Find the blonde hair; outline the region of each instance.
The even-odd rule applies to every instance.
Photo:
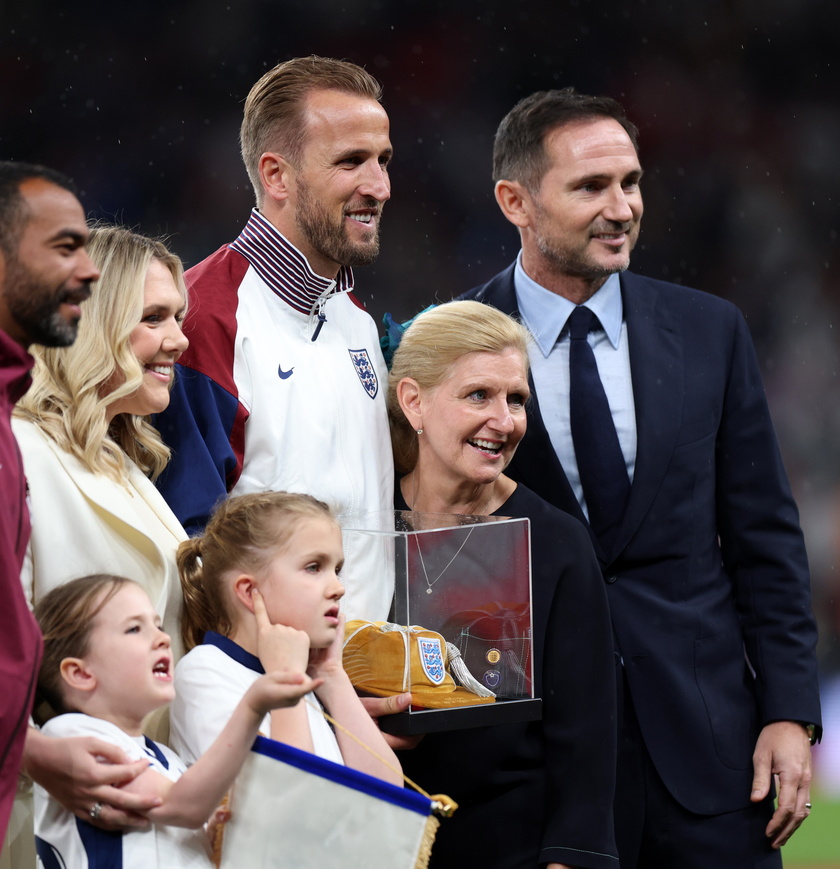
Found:
[[[282,492],[264,492],[231,497],[218,505],[201,536],[181,542],[177,554],[177,562],[184,599],[181,623],[181,630],[185,652],[202,643],[205,632],[210,631],[229,636],[235,627],[229,590],[225,583],[226,576],[233,570],[260,574],[276,554],[287,545],[299,520],[306,518],[335,520],[330,508],[324,503],[308,495]]]
[[[383,91],[378,81],[362,68],[351,62],[311,55],[282,62],[264,74],[252,87],[246,99],[240,133],[240,141],[242,157],[255,192],[257,205],[261,204],[263,193],[259,172],[259,161],[262,154],[268,151],[279,151],[292,166],[297,165],[307,138],[304,109],[305,98],[314,90],[334,90],[380,101]]]
[[[33,347],[36,360],[31,388],[18,404],[15,414],[35,424],[63,449],[77,457],[91,472],[104,475],[119,483],[127,476],[126,455],[154,480],[161,473],[171,454],[148,419],[127,413],[117,414],[108,425],[107,405],[134,392],[142,385],[143,369],[130,346],[131,331],[141,322],[146,274],[153,258],[168,269],[186,302],[182,262],[160,242],[117,226],[99,225],[92,229],[87,251],[102,274],[85,304],[75,344],[61,348]],[[110,392],[103,389],[110,381],[120,384]]]
[[[49,591],[35,606],[34,614],[43,634],[44,649],[38,677],[38,692],[34,709],[45,704],[49,707],[38,712],[38,723],[42,723],[54,715],[69,711],[64,704],[63,681],[60,671],[61,662],[68,657],[83,658],[90,652],[90,637],[95,617],[115,594],[127,584],[138,585],[131,579],[107,574],[95,574],[69,581]]]
[[[407,473],[414,469],[418,455],[417,435],[403,413],[397,397],[397,387],[402,378],[411,378],[424,390],[434,389],[445,380],[454,364],[462,357],[470,353],[481,352],[499,353],[512,348],[522,356],[527,372],[530,335],[523,325],[491,306],[470,299],[442,304],[418,316],[403,336],[394,356],[388,384],[388,410],[395,464],[398,472]]]

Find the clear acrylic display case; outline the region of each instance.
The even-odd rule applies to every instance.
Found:
[[[346,552],[380,551],[389,562],[373,581],[394,583],[393,603],[388,620],[403,625],[417,625],[438,632],[457,647],[472,676],[496,694],[496,702],[445,709],[417,709],[380,719],[380,727],[394,733],[411,734],[538,719],[542,702],[533,695],[533,674],[529,520],[525,519],[393,511],[340,516]]]

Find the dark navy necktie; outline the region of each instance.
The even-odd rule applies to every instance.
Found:
[[[568,319],[570,334],[570,419],[571,431],[580,478],[592,528],[606,550],[610,550],[625,508],[630,487],[626,466],[605,392],[599,376],[593,351],[587,340],[588,333],[601,327],[595,313],[585,307],[577,306]]]

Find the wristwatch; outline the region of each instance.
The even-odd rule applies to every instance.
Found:
[[[817,740],[816,725],[812,723],[808,723],[803,721],[799,721],[798,723],[804,728],[808,736],[811,746],[815,745]]]

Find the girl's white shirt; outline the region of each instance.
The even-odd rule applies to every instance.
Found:
[[[181,659],[175,670],[175,697],[170,710],[170,737],[173,747],[188,764],[194,762],[217,738],[245,693],[261,674],[257,659],[228,640],[222,645],[238,656],[237,660],[217,645],[208,643],[195,647]],[[311,693],[302,702],[306,703],[309,725],[316,755],[340,764],[343,760],[335,735],[322,714],[322,706]],[[261,725],[260,734],[270,737],[270,716],[266,715]]]

